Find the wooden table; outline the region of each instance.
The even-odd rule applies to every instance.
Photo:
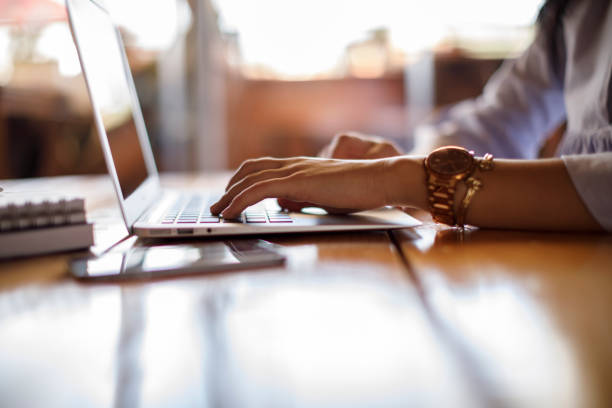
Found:
[[[612,406],[612,236],[605,235],[533,233],[477,230],[460,236],[454,230],[437,227],[425,217],[423,227],[386,234],[382,232],[271,236],[266,238],[282,246],[288,260],[284,267],[127,284],[81,284],[69,278],[67,268],[68,254],[0,262],[0,407],[188,406],[223,407],[427,407],[502,406],[566,407]],[[87,194],[89,211],[98,222],[96,252],[126,235],[119,221],[109,181],[103,177],[79,177],[0,183],[11,189],[50,189]],[[223,179],[176,175],[164,177],[165,185],[198,187],[220,183]]]

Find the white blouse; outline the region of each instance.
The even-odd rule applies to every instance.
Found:
[[[567,129],[557,152],[563,160],[578,193],[596,220],[608,231],[612,231],[612,84],[611,80],[612,62],[612,8],[610,0],[572,1],[563,18],[563,40],[560,44],[561,54],[564,64],[555,71],[548,41],[545,35],[538,34],[529,48],[518,59],[505,62],[489,81],[481,96],[473,100],[464,101],[448,108],[416,130],[414,153],[424,154],[437,147],[451,144],[464,146],[481,155],[488,152],[499,158],[536,158],[539,150],[547,135],[563,121],[567,119]]]

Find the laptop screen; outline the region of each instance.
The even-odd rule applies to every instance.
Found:
[[[71,1],[71,8],[73,29],[79,42],[80,54],[87,79],[93,107],[99,113],[108,141],[123,197],[126,200],[148,176],[145,160],[136,127],[129,84],[126,75],[122,49],[117,37],[115,29],[106,12],[90,1]]]

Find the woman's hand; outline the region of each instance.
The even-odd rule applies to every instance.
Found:
[[[329,144],[322,149],[318,156],[325,158],[360,160],[373,159],[377,159],[401,155],[402,153],[398,147],[392,142],[377,136],[366,135],[356,132],[344,132],[336,135]],[[313,203],[307,202],[298,202],[279,197],[278,202],[281,207],[293,211],[299,211],[305,207],[318,206]],[[339,212],[329,208],[325,208],[329,212]]]
[[[245,161],[230,181],[223,197],[209,209],[214,214],[220,214],[225,218],[235,218],[246,208],[266,198],[276,197],[297,202],[305,202],[328,209],[334,212],[349,212],[377,208],[392,203],[388,195],[389,181],[397,178],[389,176],[389,160],[343,160],[299,157],[286,159],[264,158]]]

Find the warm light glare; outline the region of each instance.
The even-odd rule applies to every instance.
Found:
[[[48,406],[50,401],[57,405],[104,407],[112,406],[113,391],[115,387],[115,359],[114,350],[119,330],[117,318],[120,314],[121,305],[118,287],[98,288],[94,291],[83,290],[71,282],[51,287],[24,286],[10,292],[3,292],[0,296],[0,349],[0,365],[3,369],[0,375],[1,406]],[[68,385],[71,393],[60,393]],[[19,401],[11,401],[11,396]]]
[[[128,69],[124,62],[123,52],[116,40],[116,29],[105,15],[98,12],[96,8],[89,4],[75,3],[74,14],[81,17],[74,20],[74,27],[80,46],[81,56],[87,69],[88,86],[96,103],[106,130],[111,129],[118,124],[123,124],[131,115],[131,97],[124,69]]]
[[[142,382],[142,406],[203,406],[204,390],[201,347],[203,340],[198,329],[202,323],[193,297],[185,296],[184,289],[170,283],[156,288],[142,298],[142,310],[146,311],[143,323],[143,333],[140,358],[143,366],[127,368],[146,374]],[[190,390],[199,390],[201,394],[186,392]],[[184,400],[177,400],[176,395],[181,395]]]
[[[73,43],[70,31],[68,24],[64,22],[48,24],[40,33],[40,37],[36,45],[36,49],[39,56],[46,59],[57,61],[59,73],[64,76],[74,76],[80,74],[81,70],[76,49]]]
[[[129,44],[143,49],[156,50],[166,50],[172,46],[180,34],[184,33],[189,27],[191,23],[191,11],[186,0],[140,0],[120,1],[104,0],[103,2],[113,17],[116,24],[120,25],[127,31]]]
[[[11,43],[10,36],[10,31],[8,27],[0,27],[0,54],[3,58],[0,58],[0,85],[7,83],[11,76],[13,71],[13,65],[12,56],[10,50]]]
[[[340,63],[349,45],[367,38],[369,32],[374,29],[386,28],[390,34],[392,44],[408,53],[417,52],[433,47],[444,38],[468,27],[495,27],[499,30],[531,26],[543,0],[524,0],[501,2],[482,0],[453,1],[449,0],[416,1],[376,0],[313,0],[309,1],[263,0],[254,2],[245,0],[213,0],[220,13],[222,29],[237,32],[243,63],[249,66],[265,66],[283,75],[296,76],[311,75],[335,69]]]
[[[402,402],[410,401],[414,405],[436,405],[432,400],[439,390],[444,390],[445,396],[452,400],[454,392],[458,402],[466,397],[448,379],[454,374],[439,351],[439,343],[433,336],[419,306],[411,302],[414,298],[407,292],[383,290],[374,283],[336,281],[332,278],[323,285],[301,282],[254,293],[245,292],[236,302],[227,319],[227,342],[230,354],[241,370],[233,374],[232,383],[237,387],[256,387],[260,393],[275,395],[275,400],[285,398],[298,400],[315,406],[326,401],[342,401],[347,406],[402,406]]]
[[[449,288],[444,279],[435,277],[435,272],[427,273],[431,302],[440,318],[461,336],[466,343],[474,346],[477,351],[477,361],[499,387],[508,391],[506,396],[518,406],[577,406],[579,398],[578,380],[576,376],[578,369],[568,344],[563,341],[563,337],[541,310],[539,306],[523,288],[505,283],[496,284],[494,271],[490,270],[487,279],[463,292]],[[496,362],[495,366],[489,365],[492,360]]]
[[[172,47],[177,39],[186,33],[191,25],[192,13],[186,0],[134,0],[128,1],[98,0],[108,11],[111,15],[114,23],[119,26],[124,34],[124,41],[129,45],[143,50],[164,51]],[[34,44],[33,62],[40,62],[53,61],[57,62],[59,74],[67,77],[79,75],[81,71],[78,58],[67,21],[49,22],[41,27],[39,32],[29,40]],[[18,43],[17,37],[27,37],[28,31],[12,33],[10,26],[0,26],[0,54],[6,58],[0,58],[0,84],[9,82],[13,71],[13,54]],[[52,0],[64,6],[64,0]],[[146,18],[142,18],[143,10],[146,10]],[[105,65],[102,54],[100,64]],[[98,31],[95,35],[103,35]]]

